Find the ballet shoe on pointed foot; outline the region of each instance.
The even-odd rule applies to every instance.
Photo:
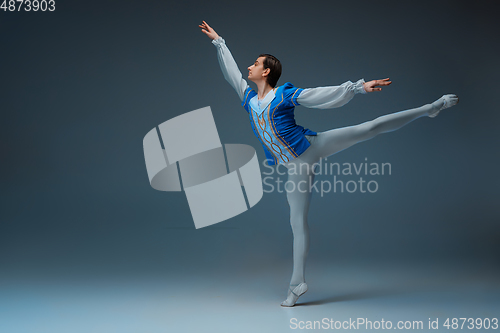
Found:
[[[281,306],[286,307],[293,307],[297,301],[299,297],[305,293],[308,289],[308,287],[306,283],[300,283],[300,284],[294,287],[293,290],[290,290],[289,294],[286,300],[281,303]]]
[[[433,109],[429,114],[428,116],[432,118],[436,117],[439,113],[442,110],[451,107],[455,105],[459,102],[459,97],[454,94],[446,94],[448,95],[443,95],[441,98],[436,101],[432,103]]]
[[[296,287],[300,284],[296,284],[294,285],[289,285],[289,288],[287,293],[287,297],[290,295],[295,288]]]

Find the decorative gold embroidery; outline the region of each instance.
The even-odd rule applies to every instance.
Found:
[[[278,162],[277,153],[282,161],[288,162],[291,159],[285,154],[284,154],[280,146],[273,142],[273,137],[277,139],[281,142],[287,151],[294,157],[298,157],[298,155],[288,143],[284,139],[277,131],[274,122],[274,113],[278,108],[280,104],[284,101],[284,97],[282,93],[282,100],[274,109],[271,116],[270,110],[271,102],[267,109],[259,115],[257,115],[257,122],[259,126],[261,131],[257,130],[257,132],[263,143],[265,142],[265,145],[272,154],[277,163]],[[268,121],[271,132],[275,135],[272,135],[268,132],[264,114],[267,110]],[[252,114],[252,121],[256,129],[256,123],[254,117],[254,110],[250,107]],[[295,106],[293,102],[293,98],[299,89],[298,87],[291,98],[292,104]],[[245,101],[245,105],[246,105],[249,92]],[[272,91],[276,91],[275,87]]]
[[[248,97],[250,93],[251,89],[248,89],[248,91],[245,98],[245,102],[243,106],[244,108],[247,102]]]
[[[266,145],[270,151],[278,154],[282,161],[284,161],[288,162],[289,158],[285,155],[279,146],[272,142],[272,140],[273,136],[268,132],[264,114],[267,111],[263,111],[258,117],[258,122],[259,126],[262,131],[262,134],[261,139],[262,139],[268,143]],[[269,116],[270,104],[267,110],[268,118]],[[259,134],[260,136],[260,131]]]
[[[300,88],[297,88],[297,89],[294,93],[291,98],[291,101],[294,106],[296,106],[293,101],[293,98],[296,93]]]
[[[265,139],[269,144],[269,141],[265,138],[262,137],[256,126],[254,116],[254,112],[252,108],[250,108],[250,110],[252,114],[252,120],[257,133],[260,138],[261,138],[263,144]],[[271,153],[272,154],[274,159],[275,159],[275,163],[279,163],[279,161],[275,154],[273,153],[273,149],[269,149],[269,147],[266,143],[265,145]],[[261,126],[260,123],[259,118],[258,120],[259,126]]]
[[[276,130],[274,122],[274,113],[277,109],[279,105],[283,102],[284,98],[282,93],[282,100],[274,109],[272,115],[272,123],[271,127],[277,138],[278,136],[280,140],[283,144],[289,153],[293,156],[298,157],[298,155],[293,149],[281,136]]]

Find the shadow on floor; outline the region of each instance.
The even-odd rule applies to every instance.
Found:
[[[342,302],[360,300],[390,296],[398,294],[406,293],[409,291],[397,290],[375,290],[371,291],[365,291],[353,293],[342,295],[337,295],[314,301],[298,303],[294,306],[306,306],[328,304],[326,303]]]

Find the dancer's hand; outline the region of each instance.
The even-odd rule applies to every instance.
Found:
[[[208,25],[204,20],[203,23],[198,27],[202,28],[202,32],[206,34],[207,36],[213,40],[214,40],[220,37],[219,36],[215,31],[215,30]]]
[[[388,80],[390,79],[388,78],[379,80],[374,80],[367,82],[366,81],[363,85],[366,92],[380,91],[383,89],[378,86],[386,86],[391,84],[393,82]]]

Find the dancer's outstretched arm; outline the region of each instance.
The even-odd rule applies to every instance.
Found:
[[[366,94],[367,92],[380,91],[383,89],[379,87],[389,85],[392,83],[388,78],[380,80],[374,80],[366,82],[362,78],[355,83],[348,81],[339,86],[330,86],[304,89],[298,97],[297,102],[301,105],[311,108],[327,109],[340,107],[348,103],[353,98],[355,94],[360,93]]]
[[[217,54],[219,63],[225,79],[229,82],[229,83],[236,91],[241,100],[243,100],[245,91],[248,87],[248,83],[242,78],[242,75],[231,53],[225,44],[224,39],[217,34],[214,29],[209,26],[204,20],[203,23],[198,27],[202,28],[202,32],[212,39],[212,43],[217,47]]]

